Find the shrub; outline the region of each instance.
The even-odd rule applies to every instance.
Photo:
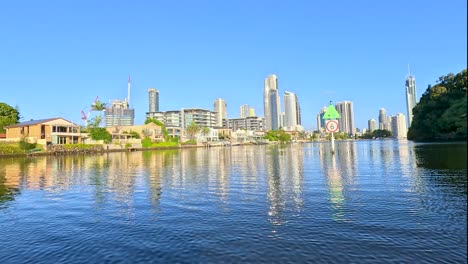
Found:
[[[18,144],[16,143],[0,143],[0,154],[8,154],[23,153],[24,151],[20,149]]]
[[[95,140],[104,140],[105,143],[110,143],[112,140],[112,136],[105,128],[97,127],[93,127],[89,129],[90,131],[89,133],[92,139]]]
[[[132,138],[140,139],[140,136],[138,132],[134,131],[130,131],[129,134]]]
[[[25,150],[30,150],[35,148],[36,146],[36,144],[30,143],[24,140],[20,140],[18,144],[20,149]]]

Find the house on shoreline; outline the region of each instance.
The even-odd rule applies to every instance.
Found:
[[[39,144],[45,146],[53,144],[77,144],[82,142],[82,135],[80,130],[80,126],[61,117],[52,118],[27,121],[5,127],[6,131],[6,137],[5,141],[17,142],[23,139],[31,143]]]

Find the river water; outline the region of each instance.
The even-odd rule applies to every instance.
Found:
[[[329,142],[301,144],[223,147],[56,157],[0,158],[0,263],[315,263],[407,263],[411,262],[438,263],[467,263],[467,143],[435,144],[419,144],[408,141],[375,140],[336,142],[336,154],[331,156]]]

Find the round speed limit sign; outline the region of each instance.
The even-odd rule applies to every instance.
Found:
[[[335,133],[333,132],[338,132],[339,130],[339,125],[337,120],[328,120],[325,125],[326,131],[328,132]]]

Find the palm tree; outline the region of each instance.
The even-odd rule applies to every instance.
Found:
[[[191,139],[193,139],[195,135],[196,134],[200,131],[200,127],[196,123],[192,121],[192,122],[188,127],[187,125],[186,131],[187,135],[189,135]]]
[[[201,133],[205,136],[207,136],[210,130],[208,127],[205,126],[200,129]]]
[[[102,118],[100,114],[99,116],[97,116],[92,119],[91,120],[91,126],[94,127],[99,127],[100,123],[102,122]]]
[[[106,108],[106,103],[102,103],[101,101],[97,100],[91,105],[91,110],[99,112],[99,116],[96,116],[93,120],[92,124],[94,125],[92,126],[98,127],[102,121],[102,113]]]

